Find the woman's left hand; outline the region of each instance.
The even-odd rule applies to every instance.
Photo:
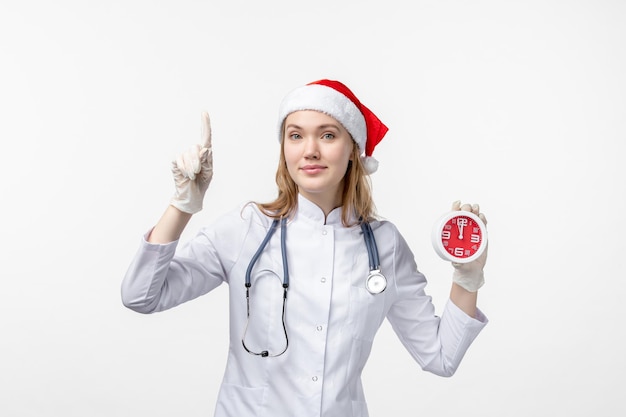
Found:
[[[487,246],[482,254],[478,258],[471,262],[467,263],[452,263],[454,270],[452,278],[454,282],[468,291],[475,292],[484,284],[484,277],[483,270],[486,264],[488,249],[488,243]],[[455,201],[452,205],[452,211],[458,210],[469,211],[478,216],[486,226],[487,222],[485,215],[480,212],[480,208],[478,204],[463,204],[459,201]]]

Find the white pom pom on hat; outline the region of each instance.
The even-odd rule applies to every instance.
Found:
[[[279,107],[279,141],[282,141],[281,133],[284,120],[291,113],[302,110],[313,110],[322,112],[334,118],[342,124],[345,129],[349,132],[363,154],[361,158],[365,169],[370,175],[378,169],[378,161],[371,156],[375,147],[387,133],[388,129],[378,118],[375,114],[359,101],[349,88],[339,81],[322,79],[297,88],[286,95]]]

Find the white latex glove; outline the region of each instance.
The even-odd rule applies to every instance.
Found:
[[[204,196],[207,190],[213,175],[213,163],[211,139],[211,129],[209,116],[207,112],[203,112],[201,117],[202,121],[201,126],[201,143],[194,145],[186,151],[179,155],[172,163],[172,171],[175,183],[175,193],[170,202],[171,205],[184,212],[191,214],[197,213],[202,209]]]
[[[454,270],[452,278],[454,282],[468,291],[475,292],[484,284],[484,277],[483,270],[487,260],[488,244],[487,242],[487,246],[482,254],[478,258],[471,262],[467,263],[452,263]],[[452,206],[452,210],[459,210],[470,211],[478,216],[486,226],[487,222],[484,214],[480,213],[480,209],[478,204],[463,204],[462,206],[460,201],[455,201]]]

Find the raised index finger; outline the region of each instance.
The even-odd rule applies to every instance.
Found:
[[[211,149],[211,127],[210,120],[208,112],[204,111],[206,112],[202,112],[201,119],[201,143],[203,148]]]

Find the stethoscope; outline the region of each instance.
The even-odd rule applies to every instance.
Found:
[[[250,354],[264,357],[276,357],[282,355],[287,349],[289,344],[285,320],[287,292],[289,285],[289,276],[286,249],[286,218],[274,219],[265,237],[249,263],[245,277],[246,296],[247,316],[246,323],[242,337],[242,344],[245,350]],[[281,231],[281,252],[283,267],[283,285],[282,325],[285,338],[285,346],[280,353],[270,353],[267,349],[260,352],[251,351],[246,345],[245,340],[250,320],[250,300],[251,276],[252,270],[257,261],[267,244],[278,227],[279,223]],[[369,223],[365,221],[361,221],[360,223],[367,251],[370,268],[368,275],[365,282],[365,288],[373,295],[381,293],[386,289],[387,283],[385,276],[381,273],[379,256],[377,246],[373,232]]]

